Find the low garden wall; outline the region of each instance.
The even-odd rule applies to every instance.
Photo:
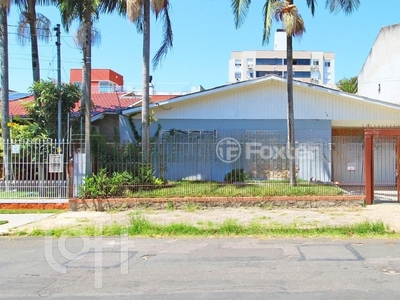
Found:
[[[74,211],[91,210],[99,211],[110,210],[143,209],[149,208],[152,209],[180,209],[184,208],[189,204],[195,204],[197,209],[203,209],[217,207],[246,207],[275,208],[297,208],[301,209],[316,208],[339,207],[360,207],[364,206],[365,200],[365,196],[362,195],[358,196],[310,196],[288,197],[202,197],[180,198],[133,198],[101,199],[70,199],[69,204],[70,210]]]

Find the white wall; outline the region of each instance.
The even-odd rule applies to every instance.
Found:
[[[233,89],[223,89],[214,93],[191,95],[189,100],[173,103],[165,104],[161,107],[153,108],[156,117],[162,119],[287,119],[287,97],[285,81],[272,79],[268,80],[262,79],[255,83]],[[310,87],[305,83],[294,85],[294,110],[296,119],[309,120],[331,120],[333,126],[352,126],[359,127],[375,123],[379,125],[400,125],[400,109],[396,109],[390,106],[384,106],[361,97],[324,88]],[[140,114],[135,117],[140,119]]]
[[[384,101],[400,104],[400,37],[400,23],[382,28],[363,66],[358,78],[358,94],[367,97]]]

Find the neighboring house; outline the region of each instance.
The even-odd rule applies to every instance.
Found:
[[[390,25],[391,26],[382,27],[367,57],[358,77],[358,94],[364,96],[389,102],[400,104],[400,67],[400,38],[400,24]]]
[[[124,79],[122,75],[110,69],[91,69],[91,89],[92,93],[122,92],[124,85]],[[70,69],[70,82],[76,85],[81,86],[82,82],[82,69]]]
[[[126,123],[126,118],[120,118],[121,112],[130,107],[141,104],[141,96],[136,96],[132,93],[114,93],[94,93],[90,96],[93,103],[93,108],[91,112],[91,116],[92,130],[103,134],[110,141],[115,141],[115,133],[126,137],[126,132],[125,128],[129,125]],[[34,100],[33,96],[29,96],[22,99],[10,101],[9,106],[9,113],[11,120],[13,116],[26,117],[27,114],[23,104]],[[175,97],[174,95],[150,95],[150,102],[156,102]],[[73,114],[76,118],[79,114],[81,103],[79,101],[74,109]],[[132,135],[130,139],[120,140],[125,142],[134,140]],[[81,134],[78,132],[72,132],[74,136]]]
[[[126,128],[130,125],[126,123],[126,118],[120,118],[121,111],[130,107],[141,104],[141,92],[124,91],[124,80],[122,75],[110,69],[92,69],[91,75],[92,77],[92,89],[91,100],[93,104],[91,115],[92,130],[105,135],[108,141],[115,141],[118,136],[124,136],[123,142],[129,142],[133,141],[133,135],[127,138]],[[31,102],[35,99],[31,94],[19,93],[13,91],[10,94],[9,113],[10,117],[17,116],[26,117],[26,112],[23,104],[27,102]],[[151,88],[150,98],[150,102],[157,102],[172,98],[178,95],[186,94],[187,92],[156,92]],[[70,69],[70,83],[80,86],[82,79],[82,69]],[[79,101],[73,111],[73,116],[79,116],[81,102]],[[72,137],[82,136],[82,132],[72,132]]]
[[[278,149],[272,147],[276,145],[279,149],[286,146],[287,110],[287,89],[286,80],[275,76],[270,76],[218,87],[152,104],[150,108],[162,129],[155,152],[158,169],[158,174],[169,180],[188,179],[223,181],[224,175],[233,169],[244,169],[254,179],[274,178],[273,169],[287,169],[287,161],[279,157]],[[364,153],[363,149],[364,129],[369,126],[400,126],[400,106],[393,104],[367,98],[316,85],[295,81],[294,86],[295,136],[298,150],[304,151],[302,161],[297,160],[298,178],[308,181],[311,177],[324,182],[336,181],[348,184],[362,184],[364,179]],[[381,150],[389,159],[381,162],[381,167],[376,169],[376,183],[391,184],[395,182],[394,161],[394,143],[381,142]],[[137,106],[122,111],[123,116],[133,119],[138,128],[141,122],[141,107]],[[265,159],[255,152],[263,146],[267,146],[264,150],[275,151],[274,155],[263,153]],[[127,126],[126,133],[120,139],[128,139],[131,135]],[[155,133],[157,127],[154,123],[151,127],[151,136]]]
[[[266,51],[267,50],[257,51],[235,51],[231,52],[231,58],[229,61],[229,82],[232,83],[245,80],[262,77],[270,75],[274,75],[285,78],[287,72],[286,33],[282,30],[277,30],[274,39],[274,50]],[[293,61],[294,79],[305,82],[323,85],[327,85],[331,87],[335,87],[335,54],[331,52],[305,51],[293,51]]]

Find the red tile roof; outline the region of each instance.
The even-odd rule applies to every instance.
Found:
[[[93,93],[91,98],[94,104],[94,108],[91,115],[96,115],[100,113],[109,112],[118,112],[129,107],[133,105],[141,100],[141,96],[123,96],[127,93]],[[27,114],[22,104],[28,102],[33,102],[33,95],[28,97],[20,100],[10,101],[9,104],[9,112],[10,116],[18,115],[23,117]],[[176,97],[176,95],[150,95],[150,102],[152,103],[162,101]],[[80,100],[75,107],[74,112],[79,112],[81,104]]]
[[[29,96],[29,97],[17,100],[9,101],[9,115],[12,116],[22,116],[22,117],[26,116],[27,113],[24,107],[23,106],[24,103],[28,103],[33,101],[34,97],[33,96]]]

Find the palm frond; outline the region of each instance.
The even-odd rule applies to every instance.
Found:
[[[157,19],[158,17],[160,12],[165,8],[169,6],[168,0],[152,0],[151,3],[151,5],[152,9],[156,16]]]
[[[128,19],[131,21],[136,21],[142,14],[143,4],[143,0],[126,0],[126,6]]]
[[[306,31],[304,21],[299,13],[297,8],[294,4],[290,4],[287,2],[279,1],[274,2],[274,11],[275,19],[282,22],[288,36],[299,37],[303,35]]]
[[[360,5],[360,0],[326,0],[326,8],[328,8],[331,13],[337,13],[341,11],[342,11],[347,15],[348,15],[352,13],[358,9]]]
[[[164,39],[162,44],[152,60],[153,68],[154,69],[155,69],[165,56],[167,54],[168,50],[168,49],[173,47],[173,37],[172,26],[171,21],[169,15],[169,2],[165,8],[161,10],[161,15],[162,13],[164,23],[163,30],[163,35]]]
[[[102,0],[99,9],[102,13],[112,13],[116,12],[119,15],[123,15],[124,17],[127,13],[127,1],[125,0]]]
[[[264,43],[269,43],[269,41],[272,25],[272,21],[274,13],[274,6],[275,0],[267,0],[263,7],[264,25],[262,42],[264,46],[266,44]]]
[[[81,22],[75,34],[74,39],[76,46],[81,50],[83,50],[86,40],[86,28],[85,23]],[[91,32],[91,36],[92,46],[100,45],[101,41],[101,35],[98,29],[93,26],[92,25]]]
[[[0,0],[0,6],[1,8],[5,8],[8,11],[11,5],[11,0]]]
[[[312,16],[314,16],[316,4],[317,4],[316,0],[307,0],[307,5],[311,10]]]
[[[51,21],[45,16],[39,13],[37,13],[36,18],[36,25],[37,35],[38,39],[43,41],[47,43],[48,42],[50,37],[51,37]]]
[[[17,30],[17,40],[20,45],[23,46],[30,42],[30,30],[29,21],[27,17],[29,14],[26,12],[22,12],[20,15]]]
[[[240,27],[244,21],[247,15],[251,1],[252,0],[232,0],[231,5],[232,11],[234,15],[234,20],[236,28]]]

